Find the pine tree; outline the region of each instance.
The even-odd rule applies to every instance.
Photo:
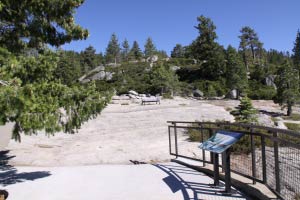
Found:
[[[202,75],[206,78],[212,80],[217,80],[221,78],[224,74],[225,70],[225,64],[224,51],[223,47],[218,44],[215,40],[217,39],[217,35],[215,31],[216,28],[211,19],[205,17],[202,15],[197,18],[199,24],[195,27],[199,32],[199,36],[192,42],[191,47],[191,53],[193,58],[199,60],[200,66],[202,71]]]
[[[63,131],[69,133],[74,133],[85,122],[97,116],[107,104],[110,98],[110,93],[99,91],[94,83],[90,83],[82,85],[70,80],[71,77],[63,77],[64,73],[72,72],[72,67],[77,67],[79,66],[71,66],[68,60],[73,56],[67,55],[62,59],[59,53],[51,51],[46,48],[40,49],[47,44],[58,46],[74,40],[85,39],[88,35],[87,31],[74,23],[73,16],[76,9],[84,2],[80,0],[50,1],[34,0],[36,1],[0,1],[0,8],[0,80],[5,82],[5,86],[1,87],[0,94],[0,124],[4,124],[8,122],[14,122],[15,126],[13,132],[13,137],[20,141],[20,132],[27,135],[36,134],[42,131],[51,136],[56,132]],[[28,46],[32,48],[29,53]],[[19,52],[27,52],[22,54]],[[74,72],[78,70],[74,68]]]
[[[240,99],[240,103],[237,110],[236,120],[241,123],[256,123],[257,121],[257,117],[256,115],[257,111],[253,106],[250,98],[246,97]]]
[[[142,53],[141,48],[140,50],[139,45],[137,41],[134,41],[132,47],[132,49],[130,51],[130,55],[131,59],[136,60],[140,60],[142,57],[143,56]]]
[[[96,61],[96,51],[94,47],[90,45],[90,46],[86,48],[82,53],[81,51],[81,65],[83,66],[83,70],[81,70],[85,73],[86,73],[95,68],[97,64]]]
[[[107,62],[114,62],[115,64],[119,61],[120,57],[120,47],[117,37],[115,33],[113,33],[111,37],[107,47],[106,50],[106,58]]]
[[[87,30],[77,25],[74,21],[74,16],[75,10],[84,2],[80,0],[49,1],[42,0],[28,1],[12,1],[9,0],[0,2],[0,31],[1,35],[0,40],[0,46],[6,48],[12,52],[21,52],[25,47],[36,48],[43,48],[47,44],[58,47],[59,46],[74,40],[86,39],[89,34]]]
[[[146,58],[153,56],[156,51],[156,48],[152,40],[153,39],[149,37],[149,39],[148,37],[144,46],[144,54]]]
[[[81,68],[82,66],[79,53],[72,51],[60,51],[58,52],[59,58],[59,60],[57,64],[57,68],[56,68],[54,73],[56,78],[60,80],[63,84],[70,86],[76,83],[78,78],[84,73]]]
[[[239,47],[242,53],[245,66],[246,66],[247,71],[249,71],[249,65],[251,64],[260,63],[260,59],[262,59],[262,53],[263,47],[262,49],[263,43],[260,42],[257,34],[253,29],[247,26],[241,29],[241,35],[239,36],[240,40],[240,45]]]
[[[122,44],[122,58],[124,61],[128,61],[128,55],[130,51],[130,47],[127,39],[126,38]]]
[[[276,97],[275,102],[280,104],[283,108],[287,107],[287,114],[289,117],[292,113],[292,108],[295,104],[300,99],[299,86],[299,74],[298,70],[292,67],[288,60],[287,60],[284,65],[279,68],[277,74],[275,81],[277,88],[277,93]]]
[[[2,87],[0,91],[0,123],[4,124],[7,122],[15,122],[13,137],[20,142],[20,132],[29,135],[36,134],[40,131],[44,130],[46,134],[53,134],[56,132],[62,131],[70,133],[74,133],[86,121],[97,116],[105,106],[109,99],[109,95],[98,91],[94,83],[84,85],[80,85],[75,83],[68,85],[63,84],[61,80],[57,80],[58,54],[48,51],[36,56],[16,56],[12,54],[4,59],[0,59],[1,66],[0,71],[0,79],[7,82],[8,86]]]
[[[292,57],[293,63],[294,65],[297,70],[300,71],[300,33],[298,29],[297,33],[296,40],[295,39],[293,50],[292,49],[293,53]]]
[[[176,45],[171,52],[171,57],[174,58],[183,58],[185,54],[185,50],[183,46],[180,44],[176,44]]]
[[[247,88],[247,77],[246,70],[237,52],[232,46],[228,46],[227,50],[226,51],[226,75],[227,87],[231,90],[236,89],[238,92],[238,94]],[[237,95],[237,98],[239,98],[239,95]]]
[[[174,71],[171,70],[169,66],[161,65],[157,65],[156,67],[155,65],[151,71],[150,76],[151,83],[154,88],[159,89],[155,92],[158,92],[162,94],[167,93],[173,95],[174,90],[177,88],[179,83],[178,78]]]

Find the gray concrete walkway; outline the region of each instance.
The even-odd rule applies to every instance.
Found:
[[[213,188],[209,185],[214,181],[204,174],[175,163],[166,163],[154,165],[147,164],[139,165],[105,165],[66,167],[17,167],[5,166],[0,172],[1,189],[6,189],[10,195],[8,200],[71,200],[168,200],[211,200],[216,199],[220,200],[235,199],[246,199],[242,194],[236,191],[232,197],[223,196],[218,192],[225,189],[221,187]]]

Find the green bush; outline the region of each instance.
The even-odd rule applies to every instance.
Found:
[[[183,67],[193,65],[195,64],[193,59],[183,58],[171,58],[168,62],[168,64],[172,64],[177,66],[181,66]]]
[[[196,129],[188,129],[188,132],[187,130],[189,137],[189,141],[194,142],[200,142],[201,140],[201,131]]]
[[[254,80],[250,80],[249,83],[248,97],[255,100],[273,100],[276,94],[276,90],[275,88],[271,86],[267,86],[261,83]]]
[[[221,96],[226,94],[227,87],[226,89],[225,84],[222,83],[222,81],[215,81],[201,80],[192,83],[193,87],[198,89],[202,91],[206,97]]]
[[[284,122],[286,123],[284,123],[286,127],[290,130],[296,131],[300,131],[300,124],[292,123]]]
[[[179,95],[184,97],[192,95],[193,90],[193,86],[192,85],[185,82],[179,82],[178,91],[178,93]]]
[[[283,119],[287,120],[300,121],[300,114],[294,113],[292,114],[290,115],[292,116],[283,116]]]
[[[171,93],[165,93],[163,94],[162,95],[163,99],[173,99],[173,95],[172,97]]]

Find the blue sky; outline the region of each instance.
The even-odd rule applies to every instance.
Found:
[[[237,48],[239,44],[240,29],[244,26],[250,26],[257,32],[260,39],[264,44],[264,48],[268,49],[272,48],[282,51],[291,51],[296,35],[297,30],[300,28],[300,0],[193,0],[91,0],[86,0],[82,6],[77,10],[75,17],[76,22],[90,31],[90,37],[84,41],[75,41],[62,47],[67,50],[82,51],[91,44],[98,52],[105,52],[106,47],[112,33],[117,34],[120,44],[126,37],[130,44],[135,40],[137,40],[142,50],[147,37],[151,37],[159,50],[165,50],[168,54],[178,42],[183,45],[188,45],[197,37],[198,33],[194,26],[197,25],[197,16],[203,15],[212,19],[217,28],[218,42],[222,45],[226,47],[230,44]]]

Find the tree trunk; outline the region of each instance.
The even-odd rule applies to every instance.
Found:
[[[236,98],[236,100],[239,100],[240,95],[240,91],[237,89],[236,88],[237,93]]]
[[[246,70],[248,73],[249,69],[247,59],[245,50],[244,49],[243,56],[243,60],[246,67]]]
[[[287,106],[287,116],[291,116],[292,112],[292,106],[289,102]]]
[[[253,45],[249,46],[251,47],[251,50],[253,61],[255,61],[255,54]]]

